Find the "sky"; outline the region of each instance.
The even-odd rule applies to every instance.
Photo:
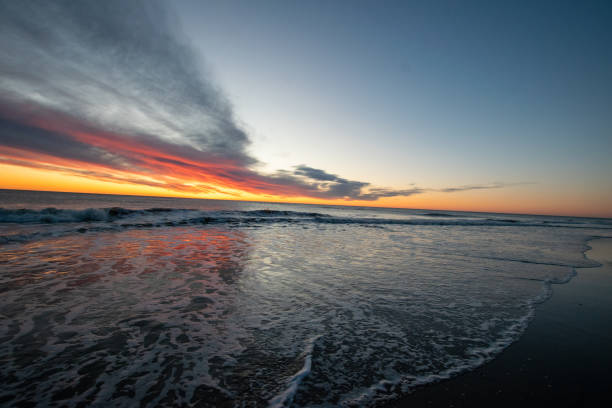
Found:
[[[612,3],[591,1],[307,1],[19,1],[0,0],[0,188],[398,207],[612,217]]]

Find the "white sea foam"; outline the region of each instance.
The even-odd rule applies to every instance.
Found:
[[[38,210],[24,208],[18,209],[0,208],[0,223],[30,224],[35,223],[51,224],[64,223],[77,223],[118,222],[125,227],[187,225],[215,223],[217,224],[288,223],[343,224],[372,225],[408,225],[455,226],[509,226],[553,228],[595,228],[612,229],[612,222],[608,220],[593,220],[587,219],[576,222],[566,219],[552,221],[534,218],[510,218],[483,216],[456,216],[446,215],[442,217],[431,214],[387,217],[371,214],[349,215],[341,213],[334,215],[323,212],[314,212],[283,210],[238,210],[204,211],[191,209],[153,208],[136,210],[119,207],[74,209],[61,209],[51,207]]]
[[[322,335],[318,335],[308,340],[305,350],[302,354],[304,357],[304,365],[300,370],[287,380],[287,388],[270,400],[269,405],[270,408],[278,408],[290,406],[298,389],[300,383],[305,377],[309,375],[311,371],[313,350],[315,343]]]

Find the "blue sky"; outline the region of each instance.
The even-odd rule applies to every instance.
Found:
[[[612,141],[612,57],[611,2],[386,1],[381,2],[355,1],[308,1],[214,2],[181,1],[176,6],[184,31],[205,58],[211,72],[226,91],[239,117],[252,132],[254,153],[272,168],[283,168],[303,162],[338,173],[398,187],[414,182],[435,187],[451,184],[490,182],[582,183],[585,179],[598,178],[599,188],[610,188]]]

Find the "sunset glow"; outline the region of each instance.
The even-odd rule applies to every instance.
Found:
[[[237,56],[230,56],[213,40],[219,22],[208,21],[209,24],[196,24],[193,15],[207,20],[211,14],[188,2],[178,4],[177,11],[153,4],[147,11],[152,20],[135,29],[130,20],[141,11],[136,6],[123,5],[122,13],[92,15],[76,22],[70,14],[43,7],[35,13],[23,17],[23,10],[7,10],[1,47],[4,63],[0,82],[0,188],[286,202],[612,217],[610,120],[597,107],[587,125],[576,104],[572,124],[559,125],[571,116],[559,111],[553,115],[544,109],[537,116],[518,108],[524,104],[544,106],[537,96],[504,110],[503,104],[485,107],[481,102],[493,96],[477,89],[438,90],[436,77],[418,64],[414,75],[430,89],[415,88],[414,96],[401,99],[390,89],[378,114],[376,102],[355,98],[352,102],[346,92],[360,92],[358,82],[347,83],[343,72],[330,68],[339,89],[321,89],[320,106],[305,84],[325,80],[315,74],[295,83],[295,93],[282,94],[261,70],[272,65],[254,65],[252,79]],[[402,55],[396,63],[403,64],[406,57],[425,64],[431,56],[425,51]],[[586,67],[567,67],[567,83],[584,74]],[[216,4],[208,5],[223,20],[233,11]],[[585,134],[572,133],[579,122],[585,124],[589,143],[581,141]],[[48,34],[46,42],[27,33],[40,27]],[[272,91],[264,99],[250,91],[264,85]],[[447,105],[458,91],[466,103],[464,106]],[[239,28],[225,39],[228,45],[238,41]],[[201,56],[208,57],[215,72],[202,67]],[[255,30],[269,22],[264,15],[256,19]],[[394,58],[390,49],[380,46],[382,58]],[[303,57],[270,53],[269,59]],[[335,108],[326,102],[328,93],[339,101]],[[108,35],[109,30],[121,27],[118,39]],[[373,73],[356,67],[353,74],[365,76]],[[166,17],[172,15],[183,23],[180,27]],[[336,62],[344,66],[354,55]],[[545,75],[535,66],[533,76]],[[378,82],[366,82],[365,87],[372,88]],[[584,93],[584,101],[597,96]],[[388,86],[382,76],[378,86]],[[25,26],[15,23],[24,17]],[[547,102],[552,110],[556,101]],[[426,38],[428,29],[420,28]]]

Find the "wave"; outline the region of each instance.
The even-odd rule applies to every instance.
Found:
[[[166,208],[130,209],[120,207],[76,209],[60,209],[51,207],[40,210],[28,209],[10,209],[0,208],[0,224],[29,225],[29,231],[14,230],[12,235],[0,234],[0,244],[15,242],[23,242],[47,236],[131,228],[151,228],[193,225],[216,224],[232,226],[259,226],[271,224],[323,224],[352,225],[368,227],[417,226],[432,226],[451,227],[455,226],[476,227],[519,227],[612,229],[612,224],[607,220],[586,220],[581,224],[576,222],[570,223],[560,219],[557,223],[534,217],[522,219],[481,217],[452,215],[431,217],[432,213],[416,215],[408,215],[404,218],[391,218],[336,215],[314,212],[284,211],[263,209],[246,211],[230,210],[208,211]],[[35,226],[39,224],[58,224],[58,227],[51,230]]]
[[[21,224],[36,223],[62,223],[114,221],[128,217],[141,216],[149,216],[157,214],[190,215],[201,213],[201,217],[192,217],[191,220],[196,223],[202,220],[216,218],[222,219],[252,217],[270,217],[313,218],[330,217],[325,214],[310,212],[280,211],[267,210],[237,211],[220,211],[208,212],[184,209],[158,208],[152,208],[140,210],[135,210],[118,207],[104,208],[90,208],[81,210],[61,209],[51,207],[40,210],[26,209],[8,209],[0,208],[0,223],[17,223]]]
[[[315,343],[322,335],[318,335],[308,340],[306,348],[302,354],[304,357],[304,363],[301,369],[287,380],[287,387],[280,393],[273,398],[269,400],[269,408],[281,408],[290,406],[301,382],[304,378],[310,374],[312,365],[312,356]]]
[[[486,345],[469,349],[466,358],[451,359],[450,367],[441,371],[422,375],[397,375],[393,378],[381,380],[367,388],[359,390],[351,396],[341,401],[339,405],[344,407],[369,406],[372,400],[384,406],[398,397],[412,392],[418,387],[450,379],[458,375],[475,369],[492,360],[521,336],[527,328],[530,321],[535,315],[535,301],[527,308],[527,313],[516,319],[505,329],[501,332],[499,337]]]
[[[314,212],[282,211],[265,209],[261,210],[240,211],[236,210],[204,211],[187,209],[153,208],[136,210],[119,207],[103,208],[89,208],[80,210],[68,209],[60,209],[51,207],[40,210],[28,209],[8,209],[0,208],[0,223],[37,224],[115,222],[130,219],[146,219],[145,226],[198,224],[203,223],[262,223],[271,222],[276,223],[309,222],[333,224],[409,225],[472,226],[508,226],[517,225],[524,226],[555,227],[612,228],[612,223],[606,222],[595,223],[587,221],[581,223],[569,223],[564,220],[553,222],[547,220],[527,219],[463,217],[441,213],[425,213],[426,217],[439,217],[443,219],[434,219],[411,216],[407,218],[391,218],[340,216]],[[123,224],[129,226],[143,225],[143,223]]]

